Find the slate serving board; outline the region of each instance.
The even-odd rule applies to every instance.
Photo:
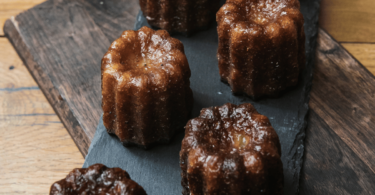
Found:
[[[307,124],[306,117],[308,110],[309,93],[311,88],[317,30],[318,30],[317,22],[319,1],[301,1],[301,10],[305,18],[306,50],[307,63],[298,86],[286,92],[279,98],[266,98],[256,102],[245,96],[234,96],[229,86],[221,82],[219,76],[216,56],[218,40],[215,22],[208,30],[197,33],[190,37],[186,37],[182,35],[172,35],[183,42],[192,74],[190,81],[194,96],[193,118],[198,116],[201,109],[205,107],[218,106],[228,102],[238,105],[247,102],[251,102],[261,114],[268,116],[279,136],[282,148],[282,159],[284,168],[285,186],[285,194],[298,194],[300,172],[303,160],[305,129]],[[124,148],[116,138],[107,134],[101,119],[85,160],[84,167],[97,163],[102,163],[111,167],[120,167],[128,171],[132,179],[142,185],[149,194],[180,194],[182,190],[179,163],[179,154],[183,133],[178,134],[169,145],[158,146],[148,151],[137,148]],[[135,26],[136,30],[148,24],[140,11]]]

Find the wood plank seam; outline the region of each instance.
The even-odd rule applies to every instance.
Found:
[[[375,42],[353,42],[347,41],[349,42],[343,41],[339,41],[341,42],[337,42],[341,44],[341,43],[346,44],[375,44]],[[325,31],[325,32],[329,33],[326,31]]]
[[[351,41],[368,42],[366,41],[374,42],[375,38],[374,34],[375,30],[374,26],[375,22],[374,18],[375,14],[374,9],[375,5],[373,0],[359,0],[355,1],[351,0],[322,0],[321,4],[320,25],[338,40],[341,41]]]
[[[0,88],[0,91],[3,91],[12,92],[26,90],[39,90],[41,89],[37,86],[33,86],[35,87],[27,87],[11,88]]]

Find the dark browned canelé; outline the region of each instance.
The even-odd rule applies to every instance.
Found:
[[[176,32],[183,33],[188,35],[199,30],[203,29],[208,27],[209,23],[215,19],[216,12],[220,9],[220,0],[139,0],[141,9],[148,22],[151,26],[163,29],[169,32]]]
[[[185,136],[182,142],[182,148],[180,152],[180,164],[182,171],[182,183],[184,195],[232,194],[241,195],[283,195],[283,168],[281,158],[281,149],[279,139],[277,134],[271,125],[267,117],[258,113],[252,105],[248,103],[237,106],[228,103],[220,107],[216,107],[206,108],[201,111],[200,116],[189,121],[186,126]]]
[[[264,96],[278,96],[281,91],[298,84],[299,75],[305,64],[305,44],[304,21],[303,16],[300,11],[300,4],[298,0],[227,0],[226,4],[218,11],[217,15],[219,43],[218,54],[220,76],[223,81],[229,83],[232,89],[233,93],[244,93],[251,97],[256,98]]]
[[[173,38],[164,30],[155,31],[147,27],[144,27],[137,31],[124,31],[119,39],[115,40],[111,45],[108,51],[104,56],[102,60],[102,108],[104,112],[103,119],[104,125],[109,133],[116,135],[124,145],[138,145],[144,147],[148,147],[155,143],[168,142],[178,130],[182,130],[187,121],[191,111],[193,102],[192,90],[190,88],[190,70],[188,62],[184,52],[183,44],[178,40]]]
[[[101,164],[96,164],[86,168],[78,168],[73,170],[63,179],[52,184],[50,191],[50,195],[93,195],[100,194],[123,195],[146,195],[146,193],[142,187],[132,180],[130,179],[129,174],[125,171],[119,168],[109,168]]]

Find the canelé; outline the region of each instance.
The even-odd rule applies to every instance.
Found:
[[[220,9],[220,0],[153,0],[140,0],[140,6],[143,13],[148,22],[151,26],[163,29],[169,32],[177,32],[182,33],[188,35],[192,33],[202,29],[207,28],[210,22],[215,19],[216,12]]]
[[[239,94],[244,93],[251,97],[256,98],[264,96],[279,96],[281,91],[291,87],[297,85],[299,78],[305,64],[305,44],[304,21],[303,16],[300,11],[300,4],[298,0],[227,0],[226,4],[218,11],[217,15],[219,43],[218,52],[219,70],[222,81],[229,83],[234,94]]]
[[[132,180],[127,172],[119,168],[109,168],[101,164],[96,164],[86,168],[78,168],[73,170],[63,179],[52,184],[50,191],[50,195],[89,195],[100,194],[123,195],[146,195],[146,193],[142,187]]]
[[[137,31],[128,30],[122,33],[121,37],[113,42],[108,51],[103,57],[101,69],[102,73],[102,96],[103,121],[108,133],[116,135],[125,146],[130,145],[137,145],[146,148],[155,143],[164,143],[169,141],[178,130],[182,130],[187,121],[191,111],[193,102],[192,90],[190,88],[190,70],[188,62],[184,52],[183,44],[178,40],[173,38],[164,30],[155,31],[147,27],[143,27]]]
[[[259,114],[251,104],[247,103],[238,106],[228,103],[220,107],[214,107],[202,109],[199,117],[192,119],[187,123],[180,153],[180,163],[182,179],[183,195],[196,194],[234,194],[251,195],[255,194],[274,195],[283,195],[283,168],[281,158],[281,148],[278,136],[267,117]]]

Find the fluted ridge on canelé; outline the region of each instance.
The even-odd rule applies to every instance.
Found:
[[[298,0],[227,0],[226,4],[221,7],[217,14],[219,43],[218,52],[219,68],[221,79],[226,82],[231,86],[233,93],[244,93],[252,97],[256,98],[264,96],[278,96],[280,92],[293,86],[297,85],[300,73],[305,65],[305,44],[304,21],[303,16],[300,11],[300,4]]]
[[[249,194],[279,195],[283,195],[283,168],[281,160],[281,148],[279,139],[277,134],[271,125],[267,117],[259,114],[251,104],[247,103],[236,106],[228,103],[222,106],[203,109],[198,117],[190,120],[185,127],[185,136],[182,142],[180,154],[180,162],[183,191],[183,195],[196,194],[240,194],[245,195]]]
[[[207,27],[212,20],[214,20],[216,13],[220,7],[220,0],[178,0],[180,1],[172,0],[139,0],[141,9],[149,24],[152,26],[166,30],[169,32],[176,32],[185,33],[189,34],[196,31]]]
[[[192,92],[190,88],[190,70],[187,59],[184,53],[184,47],[180,41],[171,37],[165,30],[154,31],[146,26],[137,31],[124,31],[119,39],[113,42],[102,60],[102,94],[103,121],[108,132],[116,135],[124,145],[136,145],[147,147],[155,143],[159,143],[168,142],[177,131],[182,128],[188,119],[192,108],[193,100]]]

